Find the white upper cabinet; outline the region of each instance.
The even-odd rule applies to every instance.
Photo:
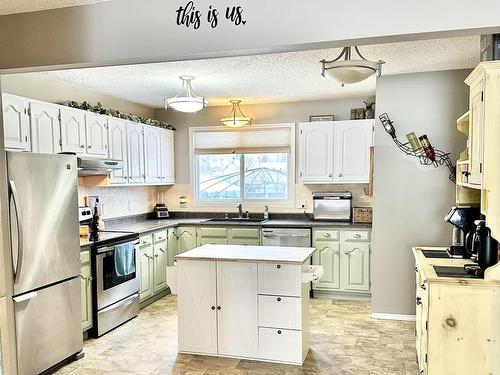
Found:
[[[370,167],[370,148],[372,144],[373,124],[373,120],[357,120],[355,121],[339,121],[334,123],[334,181],[340,183],[369,183]]]
[[[333,176],[333,122],[324,122],[318,123],[299,123],[299,166],[300,164],[299,178],[302,183],[331,183],[334,181]]]
[[[128,180],[128,172],[127,168],[128,164],[127,145],[127,125],[126,121],[120,119],[110,118],[108,120],[108,147],[109,153],[108,155],[110,159],[123,161],[123,165],[122,169],[112,172],[110,179],[111,184],[117,184],[126,183]]]
[[[4,132],[5,148],[9,150],[22,151],[30,151],[30,138],[28,110],[28,103],[25,98],[7,94],[2,94],[3,110]]]
[[[156,183],[161,181],[161,161],[160,154],[161,132],[160,128],[148,126],[144,126],[144,134],[145,156],[145,183]]]
[[[108,144],[107,117],[98,114],[87,112],[85,122],[87,146],[87,154],[92,155],[107,157],[108,155],[108,149],[107,151]]]
[[[85,111],[67,107],[60,107],[61,146],[63,152],[72,152],[78,155],[86,154],[86,149],[87,143],[86,143],[85,120]]]
[[[143,132],[144,126],[140,124],[131,122],[127,122],[127,138],[128,160],[128,179],[129,183],[144,183],[144,139]]]
[[[61,139],[59,115],[59,106],[52,104],[41,102],[30,102],[29,109],[31,132],[32,152],[40,153],[55,154],[61,152]]]
[[[175,180],[174,175],[174,163],[175,159],[174,154],[174,132],[171,130],[161,129],[161,146],[160,150],[161,158],[161,182],[165,184],[173,184]]]

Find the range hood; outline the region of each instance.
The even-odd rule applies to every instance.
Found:
[[[123,168],[123,161],[110,159],[101,159],[86,157],[78,157],[77,160],[78,175],[81,176],[109,175],[114,171],[119,170]]]

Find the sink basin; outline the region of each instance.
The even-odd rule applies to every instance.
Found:
[[[267,221],[267,220],[251,218],[211,218],[204,221],[209,222],[215,222],[213,221],[222,222],[235,222],[254,223],[259,223]]]
[[[439,250],[422,250],[424,257],[429,258],[447,258],[447,259],[451,258],[448,253],[447,251]]]

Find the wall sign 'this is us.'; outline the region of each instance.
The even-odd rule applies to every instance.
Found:
[[[196,29],[200,28],[202,22],[207,22],[211,28],[216,28],[221,20],[230,22],[237,26],[246,24],[246,21],[243,17],[243,8],[240,6],[228,6],[222,11],[210,5],[206,11],[204,12],[196,7],[193,1],[189,1],[185,6],[180,6],[176,11],[176,21],[179,26],[183,25],[187,27],[192,27]]]

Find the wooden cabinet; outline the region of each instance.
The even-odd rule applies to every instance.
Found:
[[[93,322],[92,295],[92,278],[91,273],[90,254],[90,250],[85,250],[80,253],[81,265],[81,272],[80,276],[81,284],[81,317],[82,331],[85,331],[93,327]]]
[[[299,179],[301,183],[308,184],[353,183],[368,183],[370,176],[370,148],[373,142],[373,120],[354,120],[350,121],[339,121],[315,123],[299,123]]]
[[[299,178],[301,183],[330,183],[334,182],[333,173],[333,143],[334,131],[333,122],[323,122],[319,123],[299,123]]]
[[[162,181],[161,158],[160,150],[161,146],[161,131],[158,127],[153,127],[145,126],[144,129],[145,169],[145,183],[156,183]]]
[[[353,295],[364,296],[368,296],[370,291],[370,230],[340,229],[331,228],[333,229],[314,229],[313,236],[314,245],[317,249],[313,256],[313,264],[318,264],[323,266],[325,272],[320,283],[313,284],[313,289],[318,291],[340,296]]]
[[[145,178],[144,171],[144,143],[143,130],[144,126],[140,124],[129,122],[127,122],[127,139],[128,161],[128,172],[129,174],[128,183],[143,183]]]
[[[468,182],[474,185],[481,185],[482,181],[483,155],[484,120],[484,76],[481,75],[474,84],[470,87],[470,115],[469,119],[470,129],[470,166]]]
[[[177,229],[177,249],[176,254],[180,254],[184,252],[192,249],[197,246],[197,228],[192,226],[179,226]]]
[[[174,184],[175,180],[174,175],[174,163],[175,159],[174,152],[174,133],[172,130],[162,129],[161,132],[161,145],[160,149],[161,167],[161,182],[165,184]]]
[[[339,121],[334,123],[334,144],[333,148],[334,156],[334,165],[333,169],[334,181],[340,183],[369,183],[370,173],[370,147],[372,146],[373,130],[373,120],[358,120],[356,121]]]
[[[61,139],[59,115],[59,106],[42,102],[31,101],[29,104],[29,111],[31,134],[31,151],[38,153],[56,154],[61,152]]]
[[[110,159],[124,161],[122,169],[111,172],[110,179],[111,184],[120,184],[127,183],[128,179],[128,173],[127,134],[127,123],[121,119],[108,118],[108,156]]]
[[[108,149],[107,151],[108,143],[107,116],[103,116],[92,112],[87,112],[85,116],[86,117],[85,121],[87,146],[87,154],[92,155],[104,157],[108,157]]]
[[[85,125],[85,111],[67,107],[60,107],[60,117],[61,139],[61,147],[63,152],[72,152],[78,155],[86,154],[87,148]]]
[[[4,135],[5,149],[13,151],[30,151],[30,135],[28,111],[28,103],[25,98],[7,94],[2,94],[3,111]]]

